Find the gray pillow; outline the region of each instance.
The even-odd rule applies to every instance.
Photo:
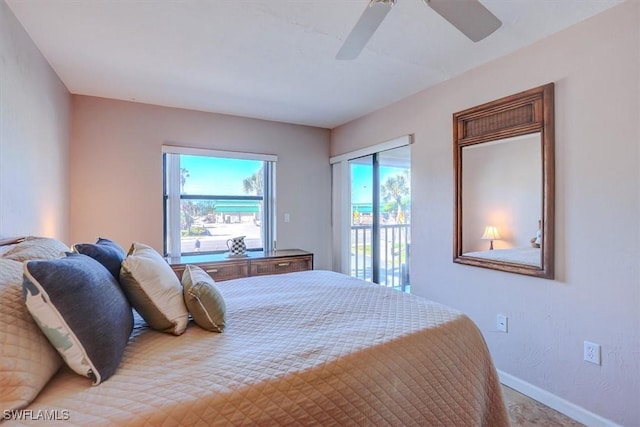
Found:
[[[214,280],[203,269],[196,265],[187,265],[183,273],[182,282],[185,303],[195,322],[199,326],[207,330],[215,332],[223,332],[225,325],[225,320],[226,306],[223,297],[214,283]]]
[[[115,279],[100,263],[85,255],[72,253],[68,253],[65,258],[42,261],[29,261],[24,264],[23,295],[27,308],[40,328],[60,354],[71,369],[77,373],[92,379],[95,386],[108,378],[116,371],[133,327],[133,317],[131,307]]]
[[[134,242],[126,258],[122,263],[120,275],[120,284],[131,304],[144,319],[151,328],[176,335],[180,335],[185,331],[188,321],[188,312],[183,297],[183,293],[180,281],[165,259],[151,247],[142,243]]]
[[[113,276],[118,282],[122,260],[123,261],[125,259],[126,255],[125,251],[116,243],[108,239],[99,238],[95,244],[87,243],[75,244],[73,248],[75,252],[86,255],[94,259],[104,266]]]

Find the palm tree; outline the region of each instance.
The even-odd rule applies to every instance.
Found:
[[[264,169],[262,165],[258,171],[251,176],[247,178],[243,179],[243,189],[246,194],[254,193],[255,195],[262,196],[263,194],[263,185]],[[254,222],[258,225],[262,217],[263,206],[263,202],[264,201],[260,200],[258,206],[258,213],[257,217],[258,218],[254,217]]]
[[[263,195],[263,179],[264,173],[262,165],[260,169],[251,176],[243,180],[243,189],[246,194],[250,194],[252,193],[256,195]]]
[[[390,204],[391,209],[396,209],[396,223],[404,223],[404,201],[409,194],[409,187],[407,175],[408,175],[408,169],[404,174],[400,174],[392,176],[389,176],[383,184],[381,188],[383,199]]]
[[[185,168],[180,168],[180,172],[181,176],[180,179],[180,184],[181,194],[184,194],[184,188],[187,178],[191,177],[190,176],[189,171]]]
[[[187,230],[187,235],[194,221],[193,218],[193,213],[194,207],[192,202],[190,201],[184,203],[180,202],[181,210],[181,228]],[[186,181],[190,176],[189,171],[185,168],[180,167],[180,194],[184,194],[184,188]]]
[[[191,201],[182,201],[181,206],[181,218],[182,222],[181,227],[187,231],[187,235],[189,235],[190,229],[194,222],[194,217],[198,215],[198,206]]]

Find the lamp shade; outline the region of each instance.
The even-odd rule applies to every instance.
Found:
[[[481,239],[486,240],[496,240],[500,239],[500,237],[496,226],[486,226],[484,232],[483,237],[482,235]]]

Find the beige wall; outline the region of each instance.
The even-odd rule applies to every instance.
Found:
[[[4,1],[0,1],[0,236],[39,235],[55,237],[67,241],[69,234],[68,211],[68,147],[70,123],[70,95],[15,17]]]
[[[332,131],[332,156],[413,132],[412,161],[412,292],[462,309],[480,326],[499,369],[622,425],[640,425],[640,272],[640,165],[639,152],[640,48],[639,43],[640,1],[629,1],[589,20],[513,54],[487,64]],[[452,113],[549,82],[556,83],[556,281],[545,280],[452,263],[453,218]],[[602,345],[602,367],[582,361],[584,339]],[[509,334],[497,333],[495,326],[497,312],[509,316]]]
[[[71,242],[93,241],[99,236],[110,237],[126,248],[134,241],[146,242],[159,251],[163,249],[162,166],[161,145],[168,144],[189,147],[274,154],[278,155],[276,187],[277,197],[277,240],[279,248],[299,248],[315,252],[315,268],[328,268],[330,245],[330,197],[329,130],[215,114],[82,96],[73,96],[73,123],[70,153],[71,199]],[[290,214],[291,221],[285,224],[282,217],[285,212]]]

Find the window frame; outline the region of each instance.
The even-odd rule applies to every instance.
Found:
[[[180,224],[180,205],[183,200],[259,200],[263,202],[261,234],[263,247],[248,249],[250,251],[272,251],[275,244],[276,229],[275,176],[277,155],[242,152],[236,152],[162,145],[163,191],[163,252],[166,257],[185,256],[197,254],[194,252],[183,252],[179,249],[181,245]],[[184,155],[259,161],[263,161],[263,195],[214,195],[210,194],[202,195],[182,194],[179,186],[180,155]],[[200,255],[209,254],[223,253],[226,251],[209,251],[196,253]],[[172,215],[174,208],[178,213],[177,220]],[[172,155],[176,155],[177,162],[171,163]],[[171,230],[178,230],[176,233]],[[175,239],[176,243],[172,243]]]

